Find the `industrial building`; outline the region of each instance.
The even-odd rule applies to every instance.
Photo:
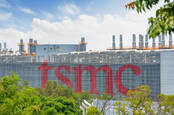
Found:
[[[85,38],[81,38],[81,42],[78,44],[45,44],[37,45],[36,48],[36,53],[37,61],[39,62],[43,62],[44,60],[48,60],[50,62],[54,62],[55,57],[54,59],[54,57],[59,54],[73,52],[77,52],[86,51],[86,45]]]
[[[138,35],[139,39],[139,43],[136,43],[136,36],[134,33],[132,36],[132,46],[125,48],[123,42],[123,35],[120,35],[118,39],[120,40],[119,47],[116,47],[115,40],[117,36],[113,36],[112,41],[112,47],[105,51],[86,51],[86,43],[84,38],[82,38],[79,44],[40,44],[29,39],[29,45],[31,45],[28,53],[25,53],[24,47],[19,47],[21,54],[19,55],[4,55],[0,56],[0,76],[7,75],[10,71],[14,71],[16,73],[20,76],[22,80],[28,81],[30,86],[34,87],[39,86],[44,88],[47,80],[55,80],[62,85],[66,85],[70,87],[76,92],[81,92],[82,90],[86,90],[93,94],[101,94],[105,92],[112,95],[115,95],[116,98],[121,98],[125,97],[128,90],[133,90],[137,87],[141,85],[149,85],[152,90],[151,97],[155,99],[156,95],[162,93],[167,94],[173,94],[174,90],[173,87],[174,77],[173,79],[174,71],[174,50],[172,39],[173,41],[172,35],[169,36],[169,45],[167,45],[165,40],[164,35],[158,37],[159,43],[157,44],[154,39],[152,42],[152,47],[149,46],[148,36]],[[20,42],[22,45],[23,43],[21,40]]]

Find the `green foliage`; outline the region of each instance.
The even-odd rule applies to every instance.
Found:
[[[118,115],[128,115],[129,112],[128,111],[126,107],[127,107],[127,104],[125,103],[117,102],[114,104],[116,112]]]
[[[12,73],[11,72],[9,76],[5,76],[1,78],[0,79],[0,115],[42,115],[76,115],[80,113],[79,107],[76,103],[75,99],[73,97],[74,94],[70,88],[59,86],[54,82],[48,82],[48,84],[47,89],[33,88],[29,87],[27,82],[25,81],[24,80],[23,85],[19,85],[23,83],[21,83],[19,78],[16,74]]]
[[[160,8],[156,10],[156,17],[151,17],[148,19],[149,25],[150,25],[148,29],[148,33],[150,37],[154,38],[160,34],[162,33],[165,34],[174,32],[174,2],[170,2],[170,0],[164,0],[164,3],[168,3],[166,4],[162,7],[160,7]],[[153,6],[158,4],[159,2],[159,0],[135,0],[135,1],[125,6],[128,7],[130,8],[128,9],[136,9],[137,12],[140,13],[144,11],[144,13],[147,9],[150,10]]]
[[[139,86],[135,91],[128,91],[127,95],[128,97],[123,100],[129,102],[129,105],[128,105],[131,110],[132,108],[132,112],[136,115],[139,113],[146,114],[152,114],[154,113],[153,108],[154,110],[153,105],[153,101],[150,97],[149,99],[149,94],[151,91],[148,85],[141,85],[143,86]]]
[[[149,87],[150,86],[144,85],[139,87],[134,91],[129,91],[126,98],[121,101],[117,102],[114,104],[116,113],[119,115],[130,115],[128,114],[133,113],[133,115],[173,115],[174,113],[174,95],[169,95],[167,96],[163,94],[161,94],[158,96],[156,101],[153,101],[150,97],[149,99],[149,94],[151,91]],[[157,104],[154,104],[155,103]]]
[[[169,95],[167,96],[163,94],[160,94],[158,97],[158,113],[163,114],[172,114],[173,115],[174,113],[174,95]]]
[[[99,111],[96,107],[92,106],[87,109],[87,114],[85,115],[101,115]]]
[[[67,115],[71,114],[72,115],[76,115],[78,112],[78,107],[73,100],[65,98],[66,97],[57,97],[55,98],[51,97],[47,98],[49,97],[42,97],[41,101],[40,108],[42,114],[55,115],[60,114],[65,115],[63,114]]]

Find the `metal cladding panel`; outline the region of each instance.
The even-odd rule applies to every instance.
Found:
[[[78,49],[79,45],[77,44],[47,44],[43,45],[37,45],[36,47],[36,51],[37,61],[40,62],[46,60],[50,60],[48,61],[53,62],[53,58],[52,60],[51,56],[63,53],[74,52],[74,51],[78,51]],[[84,50],[86,50],[86,45],[83,46],[82,44]]]
[[[173,95],[174,93],[174,67],[173,69],[174,65],[174,60],[173,62],[174,56],[174,52],[161,52],[161,93],[163,93],[167,95]]]
[[[76,92],[81,92],[82,90],[86,90],[94,94],[101,94],[105,92],[109,94],[114,94],[119,98],[123,98],[126,93],[129,89],[134,89],[140,85],[149,85],[152,90],[151,96],[153,97],[158,94],[160,94],[160,64],[131,64],[127,65],[113,64],[108,65],[96,64],[81,64],[83,65],[75,64],[64,64],[56,63],[52,64],[46,63],[25,63],[21,64],[0,64],[0,76],[8,75],[10,71],[13,71],[20,76],[22,80],[24,80],[28,81],[30,86],[35,87],[37,86],[44,87],[47,80],[55,80],[59,83],[63,85],[67,85],[71,87]]]

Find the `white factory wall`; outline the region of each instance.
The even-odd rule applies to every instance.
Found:
[[[161,52],[161,93],[168,95],[173,95],[174,93],[174,51],[170,51],[172,52]]]

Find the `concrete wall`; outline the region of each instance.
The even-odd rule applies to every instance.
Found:
[[[161,93],[163,93],[167,95],[171,95],[172,94],[173,96],[174,92],[174,51],[170,51],[172,52],[161,52],[161,68],[160,66],[161,72]]]

